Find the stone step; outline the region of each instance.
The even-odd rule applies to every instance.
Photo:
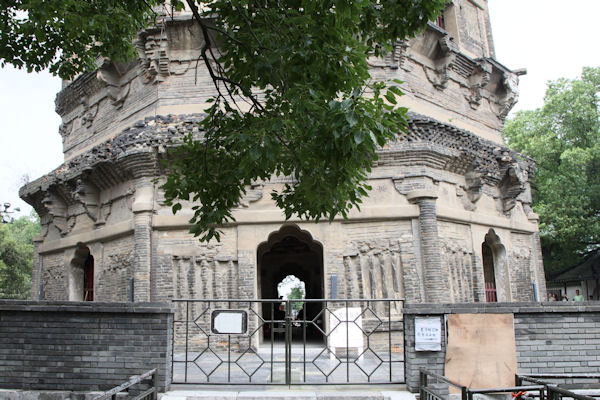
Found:
[[[159,395],[159,400],[282,400],[286,399],[301,400],[416,400],[416,395],[407,391],[404,387],[398,389],[392,388],[372,388],[363,386],[357,387],[352,387],[336,385],[317,387],[313,386],[300,388],[284,389],[267,387],[259,389],[234,390],[230,387],[219,389],[208,389],[196,388],[192,390],[183,388],[176,388],[166,393]]]

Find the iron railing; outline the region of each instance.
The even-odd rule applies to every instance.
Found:
[[[93,400],[116,400],[116,398],[130,400],[157,400],[157,374],[156,369],[153,369],[140,375],[131,377],[128,381],[104,393],[93,398]],[[149,381],[149,388],[141,389],[140,391],[126,398],[117,395],[120,393],[125,392],[129,392],[133,386],[143,384],[144,381]]]
[[[174,300],[175,309],[172,368],[173,383],[214,384],[327,384],[404,383],[402,299],[353,299],[341,300],[319,299],[286,300],[278,299],[201,299]],[[211,316],[215,310],[239,310],[247,315],[247,331],[239,334],[222,334],[211,331]]]
[[[524,386],[520,385],[510,387],[490,388],[470,388],[456,383],[441,375],[428,371],[424,369],[420,369],[419,382],[420,400],[448,400],[452,391],[459,392],[462,400],[473,400],[474,396],[478,394],[492,394],[507,393],[530,392],[537,392],[537,398],[543,400],[545,386],[541,385]]]
[[[600,374],[573,373],[571,374],[518,374],[515,379],[517,384],[521,384],[527,382],[544,385],[547,396],[547,400],[561,400],[563,397],[578,400],[597,400],[600,396]],[[576,392],[573,390],[587,390],[586,394]]]

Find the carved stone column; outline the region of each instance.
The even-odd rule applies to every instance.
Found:
[[[421,242],[421,256],[422,268],[424,273],[425,301],[432,303],[438,303],[447,302],[448,297],[447,294],[448,287],[447,282],[447,278],[443,273],[442,266],[440,240],[438,234],[436,204],[437,194],[435,190],[429,189],[421,189],[412,191],[407,194],[407,199],[419,206],[419,230]]]
[[[43,242],[44,238],[41,236],[37,236],[33,238],[34,249],[31,284],[30,299],[35,301],[44,299],[41,286],[42,280],[42,263],[43,257],[39,253],[39,247]]]
[[[132,208],[134,215],[134,262],[133,267],[134,289],[134,301],[138,302],[147,301],[151,301],[151,279],[152,257],[152,224],[154,193],[154,186],[150,179],[146,178],[141,178],[136,182],[135,199]]]

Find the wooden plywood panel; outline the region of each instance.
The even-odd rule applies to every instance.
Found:
[[[517,367],[516,347],[514,333],[514,323],[513,314],[450,314],[448,318],[448,341],[445,364],[445,376],[454,382],[472,388],[484,388],[513,386]]]

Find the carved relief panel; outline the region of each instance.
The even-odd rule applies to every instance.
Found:
[[[181,298],[214,299],[237,298],[239,294],[239,273],[237,260],[229,259],[221,259],[217,257],[195,256],[186,257],[174,255],[172,258],[173,266],[173,276],[174,298]]]
[[[60,300],[67,300],[67,291],[64,265],[56,264],[44,268],[42,272],[43,299]]]
[[[464,241],[453,239],[441,240],[442,261],[448,277],[449,287],[449,292],[448,302],[473,302],[477,276],[474,270],[472,252]]]
[[[404,298],[404,289],[400,241],[392,239],[391,240],[355,241],[348,243],[343,259],[347,298]],[[391,312],[400,312],[399,305],[393,305],[397,308]],[[376,304],[375,307],[383,306],[383,304]]]

